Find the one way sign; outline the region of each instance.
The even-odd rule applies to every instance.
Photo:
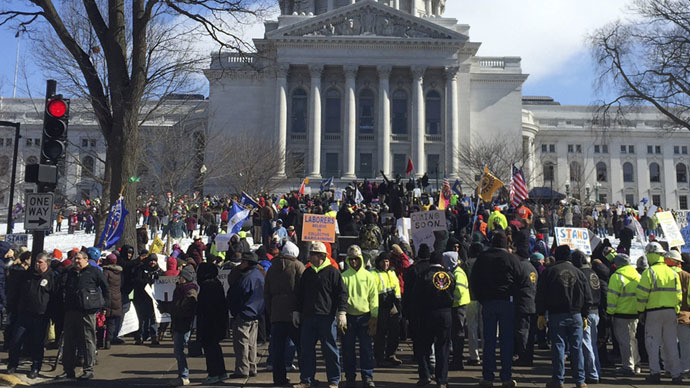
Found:
[[[52,223],[53,200],[54,198],[53,193],[27,193],[26,195],[25,218],[24,229],[33,231],[50,230]]]

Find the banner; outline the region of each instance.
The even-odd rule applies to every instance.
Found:
[[[485,166],[483,174],[480,181],[479,188],[480,198],[485,202],[490,202],[495,192],[500,188],[504,186],[504,183],[488,171],[488,167]]]
[[[573,250],[578,249],[582,251],[587,255],[591,255],[592,253],[590,241],[590,231],[584,228],[562,227],[555,227],[555,234],[557,245],[568,245]]]
[[[434,231],[446,231],[446,220],[444,211],[428,211],[424,212],[415,212],[410,215],[411,231],[411,236],[417,253],[421,244],[427,244],[432,252],[433,250],[435,240]]]
[[[681,229],[681,233],[686,243],[682,246],[681,247],[681,252],[688,253],[690,253],[690,225],[689,225]]]
[[[302,241],[315,241],[328,242],[332,243],[335,242],[336,228],[336,218],[323,215],[307,214],[303,214],[302,237]]]
[[[686,243],[671,212],[666,211],[662,212],[656,213],[657,218],[665,236],[668,243],[669,247],[682,246]]]
[[[97,246],[101,249],[108,249],[116,244],[120,239],[124,231],[125,224],[124,221],[129,211],[124,207],[124,199],[121,195],[112,207],[102,234]]]
[[[631,217],[631,221],[633,226],[634,226],[636,233],[636,239],[641,243],[646,243],[646,236],[644,232],[644,230],[639,222],[633,217]]]

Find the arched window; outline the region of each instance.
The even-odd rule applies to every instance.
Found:
[[[375,112],[375,104],[374,93],[369,89],[363,89],[359,94],[359,132],[361,133],[368,134],[373,133],[374,128]]]
[[[570,167],[570,181],[573,182],[580,182],[582,178],[582,170],[580,164],[577,162],[571,162]]]
[[[431,91],[427,93],[425,106],[426,108],[426,135],[439,135],[441,131],[441,98],[440,94],[436,91]]]
[[[94,170],[94,161],[93,157],[86,155],[88,156],[86,156],[82,158],[81,175],[82,178],[89,178],[93,176]]]
[[[0,176],[4,176],[8,174],[10,170],[10,159],[8,156],[4,155],[0,157]]]
[[[292,132],[301,133],[306,132],[307,128],[307,108],[308,104],[306,91],[303,89],[296,89],[292,95],[292,111],[291,120],[292,124],[291,128]]]
[[[408,112],[408,97],[406,92],[402,90],[398,90],[393,93],[392,104],[392,134],[407,134],[408,130],[407,118]]]
[[[659,163],[651,163],[649,167],[650,181],[651,182],[660,182],[660,168],[658,164]]]
[[[325,116],[326,114],[325,123],[325,133],[340,133],[341,127],[341,96],[339,91],[335,89],[331,89],[327,91],[326,97]]]
[[[676,173],[677,183],[686,183],[688,182],[687,171],[685,164],[681,163],[680,163],[676,165]]]
[[[597,182],[607,182],[607,167],[605,163],[603,162],[598,162],[596,165]]]
[[[544,182],[550,181],[551,182],[555,180],[555,174],[554,172],[555,168],[554,164],[550,162],[546,162],[543,166],[543,172]]]
[[[634,182],[634,172],[633,165],[629,162],[625,162],[623,165],[623,178],[624,182]]]

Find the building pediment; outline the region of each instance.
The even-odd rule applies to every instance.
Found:
[[[464,42],[468,40],[467,36],[460,33],[371,0],[364,0],[312,18],[267,33],[267,39],[287,40],[298,38],[308,38],[319,39],[335,37],[360,39],[375,38],[385,38],[433,40],[457,41]]]

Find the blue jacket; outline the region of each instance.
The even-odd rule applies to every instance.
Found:
[[[236,282],[228,292],[228,307],[233,317],[238,317],[244,320],[250,321],[259,319],[264,313],[265,306],[264,303],[264,276],[255,265],[245,270],[242,274],[240,280]]]

